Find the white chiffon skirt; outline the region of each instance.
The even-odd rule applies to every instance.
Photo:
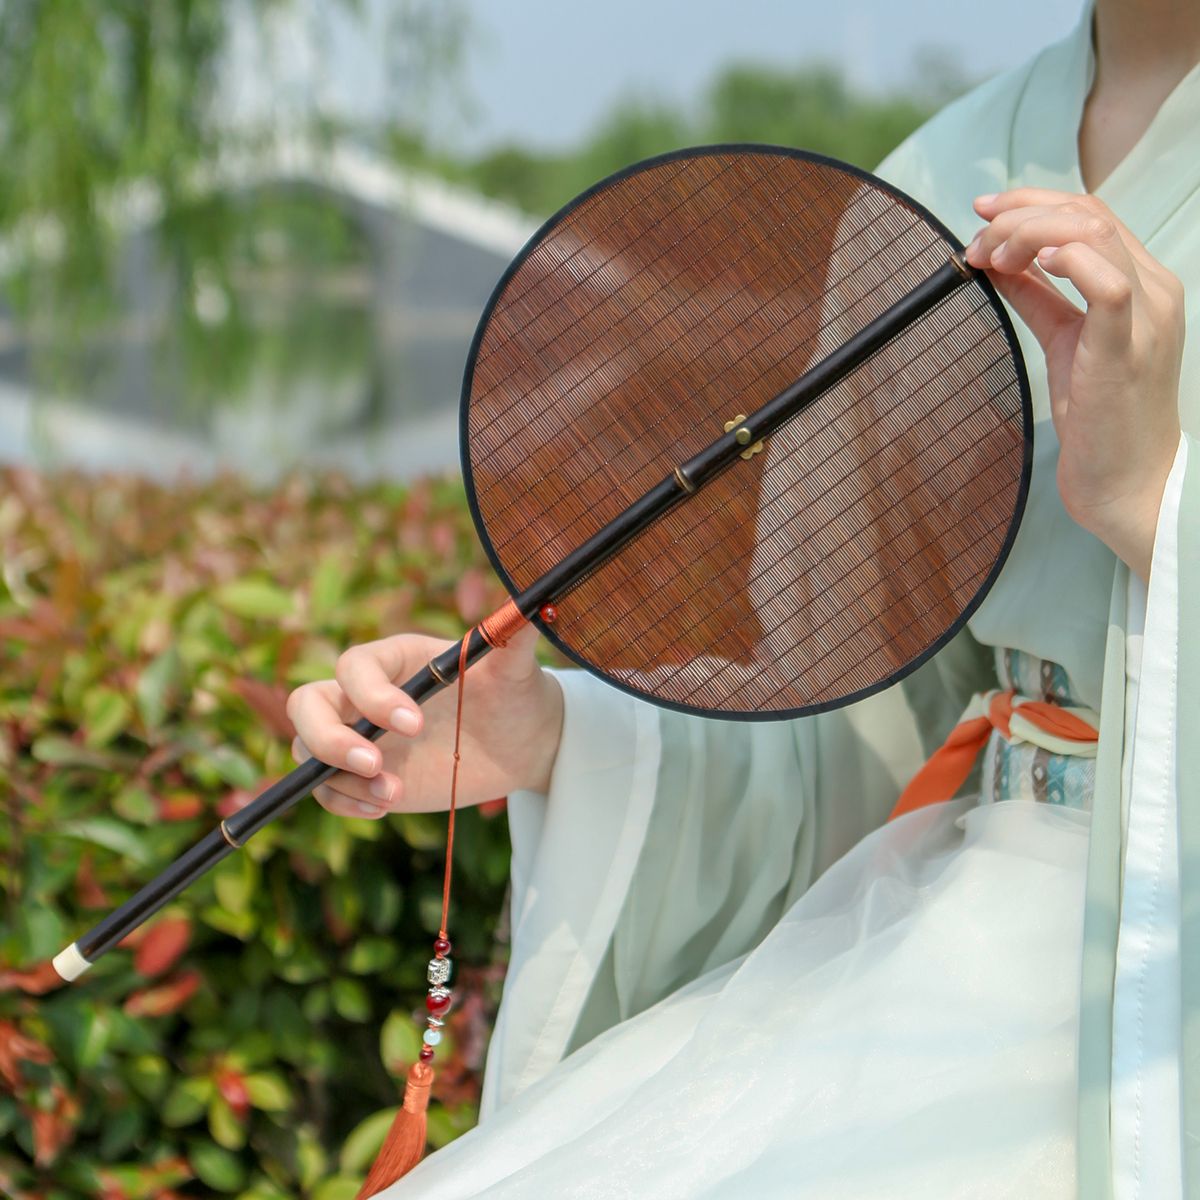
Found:
[[[584,1046],[483,1124],[433,1156],[379,1196],[391,1200],[419,1197],[793,1197],[906,1200],[1071,1197],[1075,1194],[1076,1039],[1087,815],[1020,800],[965,809],[961,802],[915,812],[876,831],[825,873],[752,953],[705,976]]]

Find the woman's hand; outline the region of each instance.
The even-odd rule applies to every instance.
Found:
[[[976,199],[975,211],[989,222],[966,249],[968,263],[987,270],[990,278],[1036,336],[1046,356],[1051,410],[1060,445],[1058,484],[1065,508],[1075,521],[1096,535],[1144,579],[1148,577],[1161,498],[1179,442],[1179,384],[1184,335],[1183,289],[1177,278],[1153,258],[1103,202],[1092,196],[1026,188]],[[1070,280],[1087,303],[1085,313],[1065,298],[1041,272]]]
[[[378,817],[388,810],[429,811],[448,807],[456,713],[456,687],[450,687],[419,707],[395,683],[407,679],[452,643],[418,635],[400,635],[349,648],[338,660],[335,679],[305,684],[289,695],[288,712],[298,732],[292,751],[298,763],[312,756],[344,769],[313,793],[325,808],[340,815]],[[493,651],[469,669],[465,683],[458,803],[468,805],[507,795],[516,789],[546,790],[561,735],[563,703],[560,687],[533,657],[538,632],[529,626],[513,637],[505,648]],[[390,731],[373,744],[348,727],[361,716]]]

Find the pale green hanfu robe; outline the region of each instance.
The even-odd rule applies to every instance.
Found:
[[[1055,485],[1056,444],[1038,346],[1018,322],[1034,388],[1036,451],[1031,494],[1020,536],[997,584],[964,633],[902,685],[850,708],[785,725],[704,721],[643,705],[579,672],[563,675],[567,719],[550,795],[511,798],[514,947],[505,996],[489,1056],[483,1122],[441,1174],[437,1156],[386,1195],[478,1193],[454,1182],[472,1175],[471,1145],[487,1158],[487,1132],[567,1055],[696,979],[757,947],[829,866],[882,824],[905,782],[958,719],[971,695],[995,685],[992,647],[1011,647],[1064,666],[1083,702],[1102,714],[1091,828],[1078,864],[1077,889],[1086,881],[1080,953],[1066,956],[1060,970],[1079,994],[1077,1189],[1089,1198],[1200,1196],[1200,586],[1200,337],[1190,339],[1180,394],[1184,438],[1164,498],[1149,589],[1064,513]],[[888,159],[879,172],[922,202],[966,241],[979,228],[971,198],[1024,183],[1081,192],[1075,137],[1091,73],[1090,10],[1072,36],[951,106]],[[1139,144],[1098,192],[1188,288],[1190,327],[1200,329],[1200,75],[1195,70],[1170,97]],[[972,1195],[970,1152],[956,1165],[957,1194]],[[779,1167],[797,1188],[768,1194],[803,1194],[804,1161]],[[613,1194],[581,1176],[578,1195]],[[757,1025],[754,1005],[743,1014],[748,1037]],[[717,1186],[677,1194],[729,1195]],[[524,1194],[497,1184],[496,1194]]]

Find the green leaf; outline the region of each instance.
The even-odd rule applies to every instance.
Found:
[[[108,1044],[112,1028],[111,1021],[108,1013],[93,1007],[88,1007],[79,1012],[73,1025],[72,1036],[72,1056],[81,1070],[89,1070],[99,1062]]]
[[[99,1149],[101,1158],[107,1162],[126,1154],[137,1143],[143,1139],[147,1122],[145,1111],[140,1107],[120,1107],[115,1111],[107,1114],[102,1126]]]
[[[328,1162],[326,1153],[312,1128],[308,1126],[302,1126],[298,1131],[296,1148],[297,1172],[301,1185],[307,1189],[315,1185],[328,1172]]]
[[[202,1117],[209,1102],[215,1093],[215,1086],[211,1079],[194,1077],[177,1081],[171,1088],[161,1109],[162,1120],[168,1127],[180,1127],[193,1123]]]
[[[390,1013],[383,1025],[380,1038],[380,1052],[382,1061],[389,1071],[398,1074],[416,1061],[422,1046],[422,1037],[411,1012],[398,1009]]]
[[[30,750],[34,758],[41,762],[57,766],[81,766],[108,769],[114,767],[114,760],[111,756],[86,747],[67,738],[55,735],[47,735],[36,738]]]
[[[299,1052],[305,1039],[311,1037],[311,1030],[303,1015],[300,1007],[290,990],[280,987],[269,993],[264,1004],[264,1024],[276,1038],[276,1044],[283,1058]]]
[[[348,566],[345,557],[338,551],[323,556],[318,563],[311,580],[309,598],[310,610],[315,621],[323,622],[336,616],[344,606],[349,578]]]
[[[213,874],[215,892],[220,905],[228,912],[237,914],[248,911],[260,881],[261,872],[257,863],[248,854],[233,854],[220,863]]]
[[[178,650],[172,645],[160,654],[141,672],[136,688],[137,705],[143,722],[149,730],[158,730],[167,715],[169,695],[181,676],[182,664]]]
[[[319,1185],[312,1193],[312,1200],[354,1200],[361,1187],[361,1179],[340,1175],[329,1178]]]
[[[103,748],[125,729],[132,714],[132,706],[125,696],[107,687],[99,686],[89,689],[83,698],[83,713],[86,745],[93,748]]]
[[[319,843],[321,857],[334,875],[343,875],[346,871],[355,845],[347,829],[349,822],[344,818],[321,808],[319,815]]]
[[[121,855],[140,866],[148,861],[148,852],[141,835],[124,823],[104,815],[61,822],[56,829],[57,835],[74,838],[100,845]]]
[[[361,1022],[367,1021],[372,1013],[368,991],[360,981],[342,977],[333,981],[331,993],[335,1011],[348,1021]]]
[[[125,821],[141,825],[151,825],[158,820],[158,811],[153,798],[145,789],[134,785],[123,788],[114,799],[112,807],[114,812]]]
[[[165,1058],[156,1054],[145,1054],[135,1057],[126,1068],[126,1077],[134,1088],[152,1104],[156,1104],[163,1096],[170,1084],[172,1073],[171,1069]]]
[[[477,1109],[471,1105],[460,1105],[450,1109],[440,1104],[431,1104],[427,1116],[427,1135],[430,1145],[438,1150],[469,1130],[477,1122]]]
[[[355,974],[374,974],[391,965],[396,960],[396,947],[391,940],[379,937],[364,937],[352,947],[345,960],[346,969]]]
[[[306,992],[302,1006],[304,1016],[309,1022],[317,1023],[326,1019],[331,1009],[330,989],[326,986],[316,985],[309,988]]]
[[[253,791],[260,780],[260,773],[254,764],[244,753],[229,744],[213,748],[206,756],[208,762],[223,781],[235,787]]]
[[[216,590],[215,597],[220,605],[237,616],[249,619],[276,619],[292,613],[294,604],[292,595],[265,579],[246,578],[229,583]]]
[[[420,850],[444,850],[446,837],[444,816],[436,818],[433,814],[399,813],[395,819],[399,824],[404,839],[410,847]]]
[[[189,1146],[188,1158],[200,1181],[218,1192],[232,1192],[241,1187],[245,1179],[245,1168],[237,1155],[213,1143],[195,1141]]]
[[[306,944],[297,947],[288,958],[278,963],[276,970],[279,977],[292,984],[307,984],[328,975],[328,967],[324,960],[313,947]]]
[[[264,1111],[275,1112],[286,1111],[291,1107],[292,1099],[288,1086],[281,1076],[275,1073],[261,1072],[245,1076],[245,1084],[250,1100],[254,1107]]]
[[[58,913],[49,908],[26,904],[17,911],[17,926],[21,933],[22,958],[28,960],[47,958],[61,950],[65,941],[65,933],[63,923]]]
[[[245,1144],[247,1136],[246,1125],[236,1117],[228,1103],[218,1094],[213,1097],[208,1108],[208,1126],[214,1141],[219,1145],[229,1150],[240,1150]]]
[[[205,907],[200,913],[200,917],[207,925],[242,941],[250,940],[259,925],[254,912],[232,912],[218,905]]]
[[[343,1143],[339,1159],[341,1170],[346,1173],[365,1172],[373,1162],[399,1109],[399,1106],[377,1112],[363,1120],[352,1130]]]
[[[288,1194],[267,1181],[260,1181],[238,1195],[235,1200],[289,1200]]]

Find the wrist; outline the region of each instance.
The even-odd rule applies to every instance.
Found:
[[[552,774],[561,741],[564,718],[564,701],[562,688],[554,675],[540,668],[537,675],[538,701],[534,706],[538,716],[538,735],[531,740],[537,752],[530,768],[530,779],[525,789],[543,794],[548,794]]]
[[[1156,468],[1143,474],[1138,487],[1129,490],[1117,499],[1099,505],[1068,510],[1074,520],[1102,541],[1144,581],[1148,583],[1158,522],[1164,493],[1178,447],[1178,435],[1169,453]]]

